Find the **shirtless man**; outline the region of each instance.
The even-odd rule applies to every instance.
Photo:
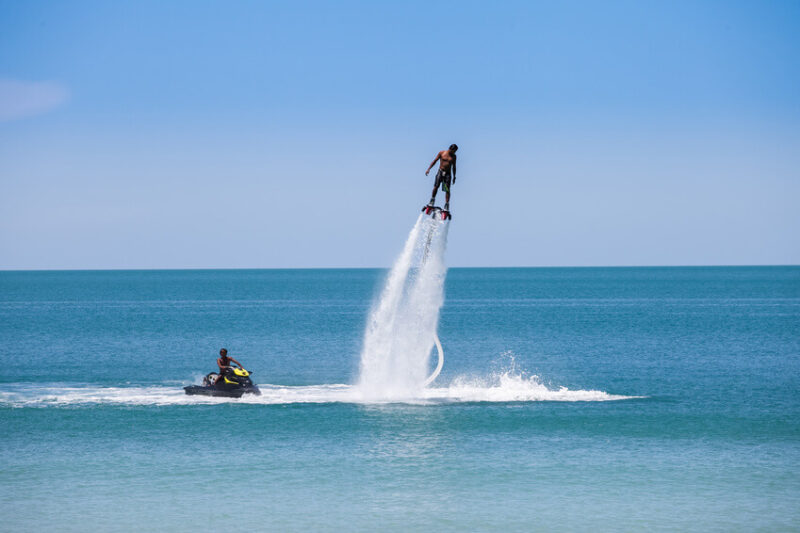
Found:
[[[218,380],[221,380],[226,370],[230,368],[231,361],[237,365],[241,368],[243,368],[241,364],[236,360],[232,358],[227,356],[227,351],[224,347],[220,351],[220,356],[217,361],[219,368],[219,375]],[[219,381],[220,385],[225,382]]]
[[[439,161],[439,168],[436,177],[431,199],[429,205],[433,207],[439,186],[444,190],[446,194],[444,210],[449,212],[449,207],[451,180],[451,168],[452,170],[452,183],[454,184],[456,180],[456,152],[459,147],[455,144],[451,144],[448,150],[440,151],[425,172],[426,177],[436,162]]]

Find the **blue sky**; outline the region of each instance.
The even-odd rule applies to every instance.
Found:
[[[438,150],[459,143],[459,178],[454,188],[448,261],[453,266],[800,264],[800,3],[792,2],[21,2],[0,1],[0,269],[389,266],[433,185],[423,172]]]

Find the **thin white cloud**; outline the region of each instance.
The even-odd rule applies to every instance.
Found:
[[[0,79],[0,122],[13,120],[43,114],[63,104],[69,98],[69,92],[64,86],[54,82],[37,82]]]

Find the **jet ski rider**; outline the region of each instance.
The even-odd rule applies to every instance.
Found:
[[[226,371],[231,368],[231,363],[235,363],[237,365],[241,368],[244,368],[238,361],[231,357],[228,357],[226,348],[222,348],[219,353],[220,353],[220,357],[216,360],[219,367],[219,375],[218,380],[222,379],[223,376]],[[220,385],[224,382],[220,381]]]

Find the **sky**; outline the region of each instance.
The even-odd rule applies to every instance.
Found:
[[[800,3],[793,1],[428,2],[58,1],[24,2],[0,1],[0,269],[389,267],[432,189],[433,177],[423,173],[437,152],[456,142],[460,146],[448,250],[449,266],[579,266],[800,264]]]

